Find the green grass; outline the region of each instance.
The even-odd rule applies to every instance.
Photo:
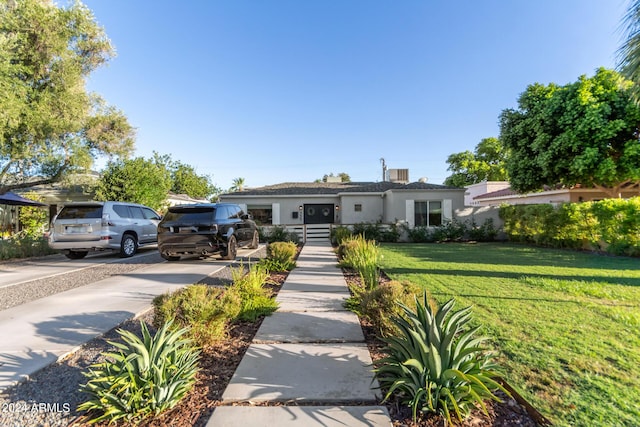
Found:
[[[492,337],[506,380],[557,426],[638,426],[640,418],[640,260],[508,244],[385,244],[381,246],[383,270],[394,279],[406,280],[423,287],[441,304],[453,296],[460,306],[472,305],[475,319],[484,326],[482,332]]]

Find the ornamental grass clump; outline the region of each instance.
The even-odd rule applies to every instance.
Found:
[[[372,289],[378,285],[379,277],[379,271],[378,271],[380,256],[379,249],[375,242],[371,240],[366,240],[362,235],[358,235],[344,241],[339,250],[342,257],[341,264],[346,267],[350,267],[356,270],[362,279],[364,287],[368,289]]]
[[[267,248],[267,257],[258,263],[269,271],[278,272],[290,271],[294,268],[296,264],[294,259],[298,248],[296,244],[292,242],[276,242],[268,244]]]
[[[395,395],[402,403],[411,407],[414,422],[418,413],[439,413],[451,424],[452,415],[461,421],[468,416],[474,407],[479,407],[486,413],[485,399],[499,400],[493,392],[497,390],[507,391],[492,378],[497,376],[491,355],[480,346],[487,338],[474,336],[480,327],[468,328],[471,317],[470,307],[452,312],[454,300],[449,300],[436,313],[430,306],[425,292],[422,303],[415,297],[416,310],[400,303],[404,316],[395,316],[392,320],[399,331],[398,335],[384,338],[386,357],[379,361],[380,367],[373,371],[381,387],[387,390],[384,401]]]
[[[90,399],[77,407],[81,411],[90,411],[87,416],[90,424],[103,421],[114,422],[121,420],[131,423],[137,423],[149,416],[156,415],[175,406],[189,391],[195,383],[198,369],[199,351],[190,340],[183,337],[187,329],[171,330],[171,322],[165,323],[152,338],[145,323],[141,322],[142,339],[130,332],[122,330],[117,331],[125,343],[109,342],[119,350],[117,353],[105,353],[110,360],[90,366],[88,373],[82,373],[89,379],[87,383],[81,386],[81,391],[90,394]]]
[[[268,315],[277,310],[278,304],[273,297],[270,289],[264,286],[269,282],[269,274],[266,269],[262,268],[259,266],[253,266],[246,272],[243,266],[231,269],[232,280],[233,282],[226,291],[238,296],[240,303],[240,309],[238,313],[235,317],[235,320],[255,322],[260,316]]]
[[[159,327],[171,319],[175,328],[188,328],[187,336],[195,342],[199,347],[205,347],[226,338],[229,320],[234,318],[240,313],[241,307],[240,296],[223,288],[209,286],[202,284],[193,284],[177,291],[161,295],[153,299],[154,311],[154,326]]]

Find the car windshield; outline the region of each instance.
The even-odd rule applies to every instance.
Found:
[[[185,223],[210,223],[214,217],[216,209],[211,207],[200,207],[196,208],[186,207],[173,207],[169,209],[164,218],[165,221],[177,221]]]
[[[93,219],[102,217],[102,213],[103,207],[100,205],[85,205],[83,206],[65,206],[57,216],[58,219]]]

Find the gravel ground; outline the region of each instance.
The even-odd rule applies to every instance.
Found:
[[[34,374],[29,380],[9,389],[0,392],[0,427],[10,427],[40,426],[47,427],[70,426],[76,417],[75,410],[85,397],[78,390],[78,385],[87,381],[82,373],[90,365],[104,360],[102,353],[111,347],[106,341],[118,339],[115,328],[108,333],[89,342],[76,352],[62,360]],[[156,263],[163,261],[158,254],[128,259],[46,279],[38,280],[12,287],[0,289],[1,310],[91,283],[112,276],[121,274]],[[213,285],[223,285],[231,281],[231,269],[227,267],[214,275],[205,278],[199,282]],[[152,309],[136,319],[131,319],[118,327],[138,333],[140,320],[152,323]],[[253,260],[265,256],[265,248],[251,256]],[[247,265],[250,259],[238,258],[238,264]]]

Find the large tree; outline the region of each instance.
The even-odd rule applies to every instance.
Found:
[[[599,68],[593,77],[582,76],[575,82],[564,86],[532,84],[519,96],[517,109],[505,109],[500,116],[500,139],[510,152],[506,170],[513,188],[523,192],[540,190],[545,186],[557,186],[572,187],[578,184],[595,187],[603,191],[611,197],[619,197],[623,189],[638,188],[640,181],[640,144],[639,140],[640,110],[631,97],[631,83],[615,71]]]
[[[153,160],[138,157],[133,159],[109,162],[103,172],[98,184],[95,197],[99,200],[113,200],[139,203],[157,209],[163,208],[167,198],[167,194],[171,187],[171,178],[169,170],[164,165]]]
[[[168,170],[170,174],[172,183],[170,191],[177,194],[186,194],[191,197],[196,198],[212,198],[223,191],[212,183],[211,177],[207,175],[201,175],[197,173],[194,167],[172,159],[170,155],[160,155],[154,151],[154,161],[159,164],[163,164]]]
[[[445,179],[444,184],[450,186],[463,187],[484,181],[500,181],[507,180],[506,164],[507,152],[500,140],[494,137],[489,137],[481,140],[477,145],[473,153],[468,150],[450,155],[446,161],[449,165],[448,170],[454,173]]]
[[[90,73],[108,61],[113,56],[113,49],[102,28],[98,26],[91,12],[79,1],[66,8],[58,7],[48,0],[0,0],[0,194],[13,189],[58,181],[69,172],[89,168],[98,156],[127,156],[133,149],[134,131],[123,113],[106,103],[97,95],[86,91],[85,82]]]

